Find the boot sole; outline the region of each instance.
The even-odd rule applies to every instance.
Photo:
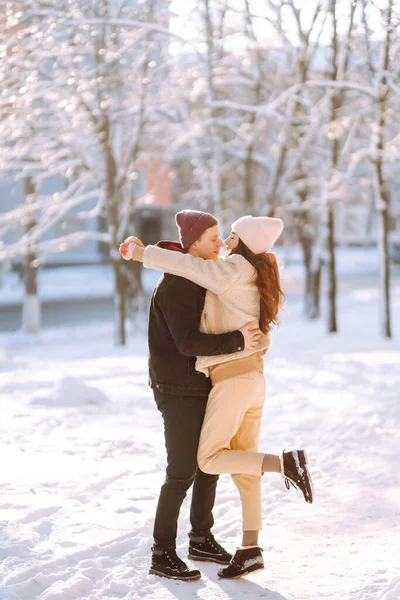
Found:
[[[298,455],[301,468],[302,468],[306,471],[310,487],[311,493],[311,499],[310,501],[306,499],[306,502],[312,504],[314,500],[314,494],[312,478],[308,469],[308,459],[307,455],[306,450],[303,449],[298,451]]]
[[[235,579],[240,578],[248,574],[257,570],[263,569],[266,567],[259,565],[254,565],[250,567],[247,570],[236,575],[230,576],[219,575],[217,576],[221,579]]]
[[[160,577],[176,580],[183,581],[193,581],[198,580],[201,578],[201,574],[190,577],[186,577],[184,578],[176,576],[170,575],[168,575],[162,572],[155,570],[157,569],[150,568],[147,574],[151,574],[156,575]]]
[[[230,563],[230,559],[229,561],[224,561],[209,557],[204,557],[196,556],[188,553],[187,557],[193,561],[204,562],[213,562],[218,564],[227,565]]]

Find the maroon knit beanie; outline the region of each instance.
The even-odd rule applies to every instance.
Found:
[[[210,214],[201,211],[191,210],[184,210],[177,213],[175,217],[175,220],[179,230],[179,237],[183,248],[188,249],[194,242],[198,240],[203,233],[209,228],[218,224],[218,222],[216,218]]]

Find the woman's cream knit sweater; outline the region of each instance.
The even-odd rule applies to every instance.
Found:
[[[205,333],[224,333],[239,329],[251,320],[259,320],[260,312],[260,301],[259,294],[256,284],[256,270],[242,255],[234,254],[224,259],[212,260],[207,260],[153,246],[147,246],[144,251],[143,262],[145,267],[154,269],[184,277],[207,289],[204,308],[202,314],[200,325],[200,330]],[[270,334],[262,336],[260,343],[254,348],[236,353],[209,357],[199,356],[196,362],[196,369],[209,376],[208,366],[242,358],[256,352],[266,352],[271,346]]]

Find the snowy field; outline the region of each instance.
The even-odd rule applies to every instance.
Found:
[[[200,563],[203,576],[199,582],[176,582],[148,575],[153,516],[165,466],[162,425],[147,385],[146,337],[131,330],[128,348],[115,350],[112,344],[111,323],[49,330],[31,339],[20,334],[0,335],[0,559],[0,600],[191,600],[258,600],[400,600],[400,482],[398,471],[400,412],[400,318],[394,319],[394,340],[381,339],[378,326],[377,291],[372,283],[341,294],[339,305],[340,335],[326,336],[323,322],[307,323],[300,319],[300,303],[287,303],[281,326],[274,334],[274,346],[266,360],[267,393],[260,447],[270,453],[304,445],[308,451],[315,489],[315,504],[309,507],[295,490],[287,491],[280,479],[272,474],[263,478],[264,522],[260,543],[263,548],[266,568],[238,581],[219,581],[215,564]],[[240,540],[240,509],[236,490],[228,476],[221,476],[215,510],[215,536],[233,551]],[[184,558],[187,546],[189,495],[182,508],[177,549]],[[393,316],[400,315],[400,283],[393,286]]]

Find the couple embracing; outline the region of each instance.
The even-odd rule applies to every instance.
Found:
[[[149,317],[149,377],[156,404],[163,417],[167,460],[166,477],[160,493],[154,524],[151,574],[182,580],[200,579],[200,571],[190,568],[176,553],[177,526],[181,505],[189,488],[193,485],[191,506],[188,557],[193,560],[215,562],[226,566],[217,571],[220,578],[235,578],[264,567],[262,552],[258,544],[259,532],[262,528],[261,480],[264,473],[273,472],[280,474],[288,489],[292,486],[300,490],[306,502],[313,503],[313,491],[305,450],[284,451],[279,455],[260,452],[258,446],[261,419],[265,396],[265,381],[263,371],[263,356],[271,346],[271,325],[278,322],[278,314],[284,297],[276,257],[270,251],[283,229],[282,220],[273,218],[245,216],[234,222],[229,237],[222,243],[217,220],[211,214],[185,209],[175,215],[181,243],[161,241],[155,246],[144,246],[138,238],[131,236],[120,245],[120,254],[127,260],[142,261],[146,267],[164,272],[153,293]],[[233,556],[216,541],[211,531],[214,522],[212,513],[218,476],[224,473],[230,474],[238,490],[242,509],[242,543]],[[227,249],[223,259],[218,256],[224,243]]]

